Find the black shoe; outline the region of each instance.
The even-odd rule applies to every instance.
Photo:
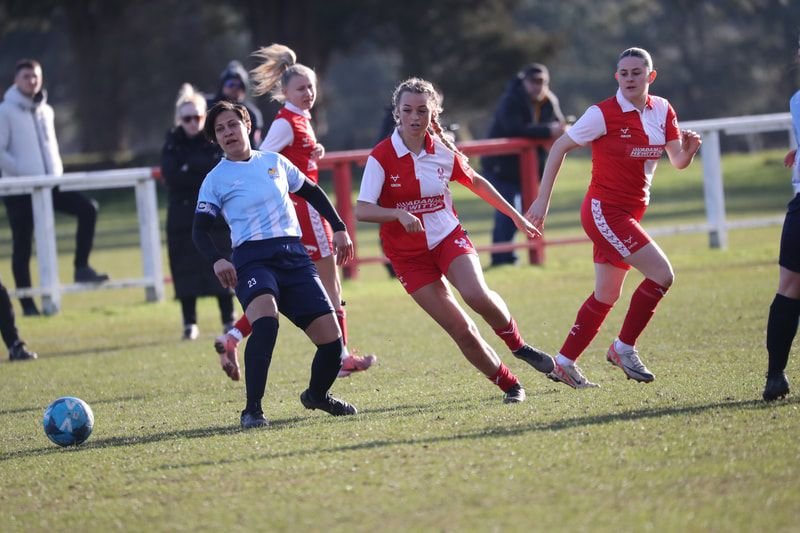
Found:
[[[12,346],[9,351],[9,361],[15,361],[34,360],[38,357],[37,353],[30,351],[22,340],[17,340]]]
[[[311,410],[318,409],[322,410],[334,416],[341,416],[358,414],[356,407],[344,401],[327,394],[323,400],[317,400],[312,397],[310,391],[306,390],[301,394],[300,399],[304,407]]]
[[[767,375],[767,378],[765,388],[763,392],[763,400],[769,402],[780,398],[784,398],[790,391],[790,385],[788,379],[782,371],[780,374],[771,375]]]
[[[555,369],[555,364],[553,358],[546,353],[530,346],[526,344],[523,347],[516,351],[512,352],[515,357],[524,361],[540,372],[547,374],[551,373]]]
[[[104,273],[99,273],[89,266],[82,267],[77,267],[75,270],[74,281],[77,283],[99,283],[107,281],[110,279],[108,275]]]
[[[249,429],[261,427],[269,427],[269,421],[264,416],[263,411],[255,411],[251,412],[246,410],[241,412],[240,422],[242,429]]]
[[[35,303],[33,299],[25,298],[20,300],[24,317],[25,316],[40,316],[41,314]]]
[[[526,394],[525,390],[520,383],[517,383],[504,393],[503,402],[507,404],[512,403],[519,403],[524,402],[526,398]]]

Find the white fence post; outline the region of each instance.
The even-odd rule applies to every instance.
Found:
[[[146,285],[146,301],[161,301],[164,296],[164,284],[161,260],[161,247],[159,217],[157,206],[157,196],[154,179],[148,178],[137,180],[135,188],[137,209],[140,233],[143,273],[146,279],[150,279],[153,283]]]
[[[34,219],[34,230],[36,245],[36,251],[42,295],[42,308],[45,315],[55,314],[59,311],[61,303],[61,292],[58,269],[58,260],[56,246],[56,236],[52,195],[53,186],[40,186],[34,188],[31,194],[32,207]]]
[[[709,247],[714,248],[726,249],[727,245],[727,236],[724,191],[721,164],[719,131],[705,131],[703,135],[703,143],[701,149],[702,164],[703,168],[705,205],[707,217],[709,224]]]

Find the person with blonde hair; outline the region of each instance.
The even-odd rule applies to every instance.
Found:
[[[280,43],[261,48],[252,54],[262,62],[250,72],[253,94],[257,96],[269,94],[272,99],[284,104],[272,123],[260,150],[280,153],[295,165],[315,184],[319,181],[317,161],[325,155],[325,149],[317,140],[311,124],[311,110],[316,100],[317,92],[317,78],[312,69],[297,62],[295,52]],[[316,266],[323,284],[334,308],[343,337],[344,349],[342,356],[344,361],[338,377],[345,377],[354,372],[366,370],[377,360],[373,354],[360,356],[348,351],[348,329],[338,268],[334,259],[333,234],[330,224],[300,196],[290,194],[302,229],[301,241]],[[227,354],[229,368],[236,368],[236,351],[238,342],[251,331],[246,314],[238,321],[233,329],[215,340],[215,348],[220,355]]]
[[[215,275],[212,267],[193,245],[191,235],[194,212],[200,187],[206,175],[220,160],[222,150],[205,138],[202,132],[206,116],[206,101],[203,95],[195,90],[190,84],[182,84],[175,105],[174,126],[167,134],[162,151],[161,170],[168,197],[166,226],[169,263],[176,298],[180,301],[183,321],[182,339],[195,340],[199,336],[196,303],[199,296],[216,296],[224,331],[231,329],[234,318],[232,290],[222,286]],[[229,227],[219,218],[212,229],[213,237],[219,248],[230,251]]]
[[[401,83],[393,93],[394,116],[397,126],[390,137],[380,142],[372,151],[366,164],[355,214],[360,221],[380,223],[380,233],[385,252],[405,290],[452,338],[468,361],[503,391],[505,404],[525,401],[526,393],[520,382],[480,334],[475,324],[455,299],[448,282],[458,290],[467,305],[482,317],[515,355],[541,372],[548,373],[553,369],[552,357],[526,344],[504,300],[486,284],[476,250],[456,215],[449,184],[452,180],[460,183],[490,205],[510,217],[521,231],[532,238],[540,234],[519,212],[507,202],[487,180],[471,169],[466,159],[443,132],[439,119],[442,112],[441,95],[430,82],[417,78],[411,78]]]
[[[581,223],[594,245],[595,288],[582,305],[556,358],[556,365],[549,378],[577,389],[597,386],[585,377],[575,362],[595,337],[606,317],[620,296],[628,272],[634,266],[645,278],[634,292],[620,332],[607,350],[606,359],[622,370],[628,379],[646,383],[652,382],[656,377],[642,362],[635,344],[674,281],[673,269],[666,255],[640,224],[649,202],[651,184],[658,161],[665,152],[674,168],[683,169],[689,166],[701,145],[701,136],[692,130],[679,130],[676,112],[666,99],[648,93],[657,76],[650,53],[640,48],[628,48],[619,55],[614,76],[619,87],[615,95],[589,108],[579,120],[553,143],[545,168],[538,196],[525,215],[539,230],[543,230],[555,181],[567,153],[581,146],[592,145],[592,168],[591,181],[581,209]]]

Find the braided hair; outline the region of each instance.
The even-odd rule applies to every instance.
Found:
[[[466,157],[456,146],[450,136],[445,133],[439,120],[439,116],[443,111],[442,102],[443,98],[441,94],[434,86],[431,82],[415,77],[407,79],[398,85],[393,94],[392,100],[393,106],[393,114],[396,124],[399,125],[399,104],[402,94],[407,92],[426,95],[432,112],[431,121],[429,128],[429,133],[438,137],[445,146],[459,156],[464,158]]]

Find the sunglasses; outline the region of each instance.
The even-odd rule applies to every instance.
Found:
[[[224,83],[224,87],[230,89],[235,88],[239,89],[244,90],[244,85],[239,81],[233,80],[229,80]]]
[[[182,122],[187,124],[193,121],[195,121],[199,122],[201,117],[198,115],[189,115],[185,116],[182,116],[181,119]]]

